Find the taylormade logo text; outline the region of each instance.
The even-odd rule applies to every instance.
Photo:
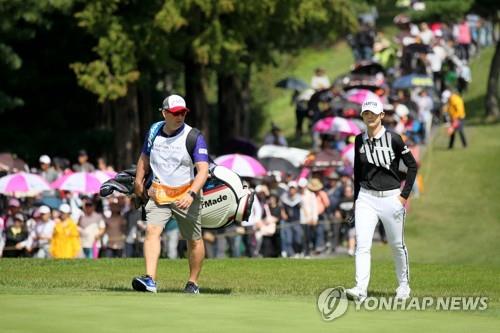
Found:
[[[206,208],[221,202],[226,200],[228,199],[227,195],[221,195],[216,199],[209,199],[202,202],[201,208]]]
[[[446,297],[412,297],[406,300],[397,299],[394,297],[368,297],[362,301],[352,301],[355,311],[361,310],[368,311],[422,311],[426,310],[445,311],[485,311],[488,307],[488,297],[480,296],[450,296]],[[318,296],[317,303],[318,309],[323,320],[327,321],[331,321],[341,316],[347,311],[349,302],[343,287],[327,288]]]

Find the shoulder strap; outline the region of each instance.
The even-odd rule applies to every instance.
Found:
[[[147,146],[147,150],[151,150],[152,147],[155,139],[165,123],[165,121],[161,121],[154,123],[151,127],[149,131]]]
[[[197,129],[193,127],[189,132],[186,139],[186,147],[189,154],[194,164],[194,151],[197,141],[198,138],[201,133],[200,130]]]

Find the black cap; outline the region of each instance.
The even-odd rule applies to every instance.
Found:
[[[82,149],[80,151],[79,149],[78,156],[88,156],[87,152],[85,151],[87,150]]]

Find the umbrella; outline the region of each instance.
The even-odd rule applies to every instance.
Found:
[[[415,44],[411,44],[404,47],[403,53],[432,53],[432,50],[430,46],[426,44],[418,43],[413,43]]]
[[[17,173],[8,175],[0,178],[0,193],[7,194],[16,192],[23,193],[37,193],[51,189],[48,183],[39,175],[22,172]]]
[[[313,131],[323,134],[333,134],[338,133],[348,135],[357,135],[361,132],[357,125],[351,120],[345,118],[339,117],[327,117],[322,119],[315,123],[313,127]]]
[[[348,101],[361,105],[368,97],[373,98],[378,98],[378,96],[369,90],[365,89],[353,89],[346,92],[346,97]]]
[[[326,168],[332,167],[337,167],[343,165],[341,161],[341,156],[337,150],[329,149],[324,149],[315,154],[314,159],[311,164],[314,170],[315,171],[322,170]]]
[[[354,65],[352,70],[351,71],[352,74],[357,74],[368,75],[372,76],[378,74],[376,73],[381,73],[385,74],[385,70],[382,65],[377,62],[371,61],[361,61]]]
[[[287,77],[277,82],[275,86],[279,88],[294,90],[301,91],[306,89],[310,86],[305,82],[299,79],[292,77]]]
[[[264,167],[269,171],[280,171],[293,176],[298,176],[299,172],[300,172],[300,168],[295,166],[289,161],[285,159],[281,158],[273,157],[264,157],[266,158],[261,158],[260,160]]]
[[[20,171],[29,171],[27,164],[23,160],[19,158],[15,155],[10,153],[1,153],[0,156],[0,170],[3,170],[2,169],[7,171],[11,170]]]
[[[393,82],[392,89],[408,89],[414,87],[433,87],[434,83],[431,77],[423,75],[414,74],[411,74],[400,77]]]
[[[258,160],[246,155],[236,154],[231,154],[227,155],[223,155],[216,158],[214,162],[219,165],[226,167],[237,173],[240,177],[252,177],[250,178],[259,177],[265,175],[267,171]]]
[[[283,159],[291,163],[294,167],[298,167],[303,164],[303,163],[309,154],[308,150],[297,148],[291,147],[287,147],[272,145],[264,145],[258,150],[257,155],[260,160],[267,158],[276,158]],[[276,170],[275,168],[271,170]]]
[[[116,172],[110,171],[105,171],[97,170],[93,172],[93,175],[97,177],[98,180],[102,183],[103,183],[110,179],[115,177],[117,174]]]
[[[345,147],[344,148],[341,152],[341,155],[343,160],[348,162],[352,166],[354,166],[355,151],[353,142]]]
[[[51,187],[55,189],[64,190],[74,192],[84,193],[91,194],[98,193],[103,182],[100,181],[94,174],[87,172],[77,172],[70,174],[64,175],[59,178],[51,184]]]

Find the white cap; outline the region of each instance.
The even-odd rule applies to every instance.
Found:
[[[443,104],[448,102],[449,98],[451,97],[451,93],[450,90],[447,90],[443,91],[443,92],[441,96],[441,101]]]
[[[395,109],[395,113],[401,118],[403,117],[407,117],[408,116],[410,112],[407,106],[403,104],[398,104]]]
[[[365,111],[370,111],[377,115],[383,112],[384,112],[383,105],[379,98],[375,97],[371,96],[373,97],[368,97],[363,103],[361,109],[361,114]]]
[[[71,213],[71,207],[67,204],[61,204],[59,208],[59,211],[63,213]]]
[[[298,186],[296,181],[289,181],[287,185],[288,185],[288,188],[293,188],[291,187],[296,188],[298,187],[296,186]]]
[[[49,156],[47,155],[42,155],[41,157],[40,155],[39,162],[45,164],[50,164],[51,162],[51,160]]]
[[[51,211],[49,207],[45,205],[43,205],[39,207],[38,212],[41,214],[50,214]]]
[[[190,110],[186,107],[186,103],[185,101],[181,96],[177,95],[170,95],[163,101],[162,110],[167,110],[171,112],[171,113],[175,113],[183,111],[188,111]]]
[[[301,188],[303,188],[307,186],[308,184],[308,180],[305,178],[300,178],[298,182],[298,186]]]

